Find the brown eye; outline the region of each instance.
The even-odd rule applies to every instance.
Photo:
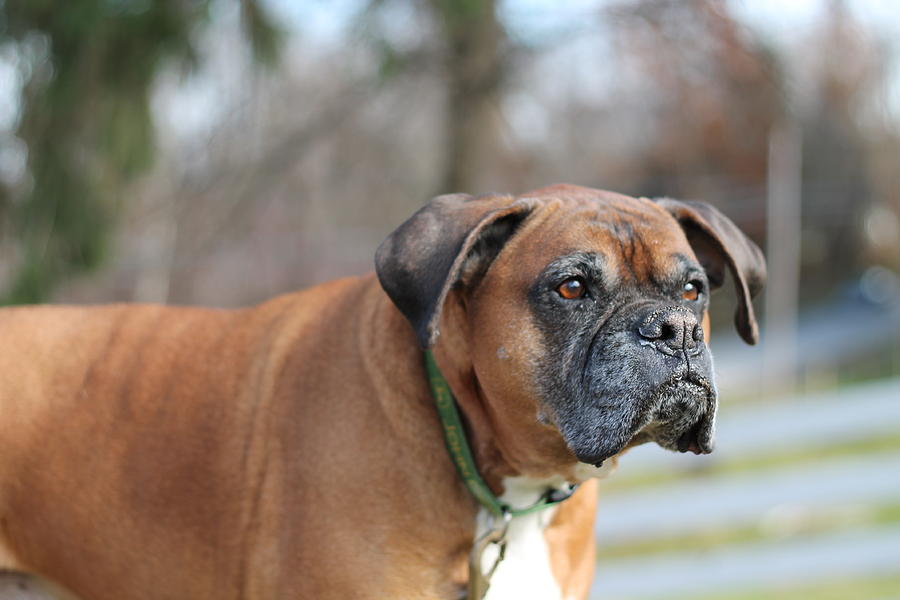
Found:
[[[684,285],[682,292],[682,296],[685,300],[692,301],[696,301],[699,299],[702,287],[702,284],[698,281],[690,281]]]
[[[561,297],[568,300],[572,300],[581,298],[585,295],[586,287],[582,279],[576,277],[564,281],[556,290]]]

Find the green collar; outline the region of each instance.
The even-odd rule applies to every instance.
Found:
[[[535,504],[524,508],[512,508],[496,497],[481,477],[475,464],[456,405],[456,401],[430,350],[425,350],[425,364],[431,388],[443,428],[446,445],[456,468],[470,492],[489,512],[498,517],[507,515],[513,517],[525,515],[554,505],[568,498],[574,491],[574,487],[569,490],[548,489]]]

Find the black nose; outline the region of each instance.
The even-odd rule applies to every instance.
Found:
[[[703,332],[695,314],[684,306],[670,306],[655,310],[645,317],[638,326],[637,331],[641,337],[653,343],[660,350],[664,352],[670,351],[693,350],[699,347],[703,339]]]

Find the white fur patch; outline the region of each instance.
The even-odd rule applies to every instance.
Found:
[[[513,518],[509,523],[505,558],[499,565],[491,580],[485,600],[561,600],[561,590],[551,571],[549,552],[543,533],[553,517],[557,507],[552,507],[530,514]],[[555,481],[538,480],[522,477],[504,479],[505,493],[501,496],[502,501],[515,508],[522,508],[532,505],[549,486],[557,487],[563,484],[563,480]],[[490,519],[486,509],[480,509],[477,526],[478,537],[485,532]],[[495,547],[488,547],[483,557],[483,568],[487,571],[496,559],[497,553]]]
[[[587,463],[579,462],[574,469],[574,476],[576,481],[580,483],[592,478],[603,479],[608,477],[616,471],[617,463],[616,459],[609,459],[599,468]]]

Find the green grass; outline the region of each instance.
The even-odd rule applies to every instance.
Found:
[[[807,511],[776,520],[762,520],[755,524],[730,527],[719,527],[697,530],[681,535],[629,541],[614,545],[605,545],[601,542],[598,546],[598,560],[629,558],[669,552],[708,552],[724,545],[742,544],[754,542],[775,541],[793,537],[808,537],[852,527],[870,527],[880,525],[900,523],[900,504],[888,504],[877,506],[852,506]]]
[[[782,586],[721,593],[713,595],[666,596],[674,600],[681,598],[696,600],[885,600],[900,598],[900,574],[884,577],[873,577],[861,579],[822,582],[807,586]]]
[[[843,442],[809,446],[765,454],[734,458],[708,464],[702,468],[664,471],[652,471],[629,476],[625,473],[616,474],[601,483],[602,493],[606,494],[678,481],[707,478],[803,465],[833,458],[859,456],[873,453],[900,450],[900,432],[893,432],[885,435],[869,437]]]

